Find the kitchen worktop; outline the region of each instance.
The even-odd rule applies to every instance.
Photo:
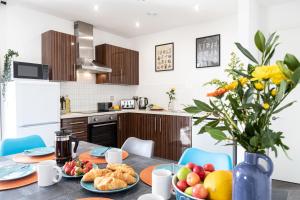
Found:
[[[61,115],[61,119],[77,118],[82,117],[86,117],[100,115],[113,114],[128,113],[132,113],[149,114],[166,115],[181,116],[192,117],[192,115],[183,111],[170,111],[164,110],[160,111],[146,110],[139,110],[133,109],[131,110],[121,110],[117,111],[101,112],[90,113],[80,112],[75,112]]]

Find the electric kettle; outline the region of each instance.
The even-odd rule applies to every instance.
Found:
[[[146,109],[146,108],[148,104],[148,98],[144,97],[139,97],[139,102],[138,100],[139,108],[140,109]]]

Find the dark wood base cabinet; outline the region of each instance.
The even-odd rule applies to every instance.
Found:
[[[178,160],[182,154],[185,149],[191,147],[192,142],[191,139],[191,117],[187,117],[166,115],[146,114],[130,113],[118,114],[118,147],[121,147],[122,145],[128,137],[135,137],[146,140],[153,140],[155,143],[154,156],[172,160]],[[181,129],[185,128],[188,127],[190,131],[186,131],[181,133]]]
[[[73,135],[80,140],[85,141],[87,141],[88,133],[88,118],[86,117],[82,117],[78,118],[62,119],[61,120],[61,128],[64,129],[71,130]]]

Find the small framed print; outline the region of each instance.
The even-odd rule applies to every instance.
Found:
[[[216,34],[218,35],[214,35],[205,37],[197,38],[196,41],[196,68],[215,67],[220,66],[220,34]]]
[[[174,70],[174,43],[168,43],[166,44],[156,45],[155,48],[155,70],[156,72],[165,71],[169,71]]]

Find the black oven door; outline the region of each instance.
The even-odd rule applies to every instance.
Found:
[[[89,126],[88,137],[88,141],[92,143],[109,147],[117,147],[117,122],[115,121],[111,122],[106,122],[94,124],[90,124]]]
[[[39,79],[48,80],[49,78],[48,66],[46,65],[32,63],[20,62],[14,61],[13,65],[14,73],[14,78],[18,78],[33,79]]]

